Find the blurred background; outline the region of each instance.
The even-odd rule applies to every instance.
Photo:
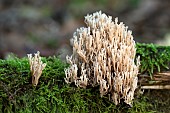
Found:
[[[0,0],[0,58],[6,58],[11,52],[15,54],[19,57],[23,57],[30,53],[34,53],[38,50],[40,51],[42,56],[48,56],[59,55],[60,58],[64,59],[67,54],[71,54],[72,48],[69,41],[73,34],[76,29],[80,27],[85,26],[84,21],[84,17],[86,15],[100,10],[105,13],[109,15],[113,16],[113,18],[118,17],[119,21],[123,21],[128,28],[133,31],[133,35],[136,42],[149,43],[153,43],[161,45],[170,45],[170,0]]]

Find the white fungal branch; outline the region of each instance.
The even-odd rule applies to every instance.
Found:
[[[66,76],[65,81],[68,83],[75,82],[76,86],[86,88],[87,85],[95,86],[100,85],[100,92],[101,96],[106,95],[104,94],[110,93],[113,102],[117,105],[123,99],[126,104],[131,104],[134,97],[134,92],[137,87],[137,83],[138,79],[137,76],[139,68],[140,62],[138,57],[135,65],[135,61],[136,50],[135,45],[135,41],[133,40],[132,31],[129,31],[127,27],[121,22],[118,25],[118,17],[113,22],[111,16],[108,16],[100,11],[89,15],[85,16],[85,21],[87,28],[83,27],[77,30],[73,35],[73,40],[72,38],[73,46],[73,55],[66,58],[71,67],[65,69]]]
[[[32,83],[35,87],[37,85],[40,77],[44,68],[45,68],[46,64],[47,63],[43,63],[41,60],[40,53],[39,51],[33,55],[35,56],[33,58],[32,54],[28,54],[29,63],[30,65],[30,69],[32,77]]]

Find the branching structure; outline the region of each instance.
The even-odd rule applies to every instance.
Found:
[[[34,57],[32,57],[32,54],[28,54],[29,61],[30,65],[30,67],[32,78],[32,83],[35,87],[36,85],[37,87],[38,81],[41,75],[44,68],[45,68],[46,64],[41,61],[40,53],[38,50],[37,54],[36,52]]]
[[[92,14],[85,17],[85,22],[88,28],[82,27],[76,31],[73,35],[72,44],[73,42],[73,52],[72,56],[66,56],[67,61],[71,66],[65,70],[65,76],[66,74],[65,80],[68,84],[74,82],[77,87],[81,87],[86,88],[86,86],[95,86],[100,85],[100,92],[101,96],[105,95],[109,93],[113,102],[117,105],[123,100],[123,101],[131,106],[132,100],[134,97],[134,92],[137,87],[138,78],[137,77],[138,72],[140,63],[138,57],[135,65],[135,55],[136,53],[135,42],[133,39],[132,32],[128,30],[122,22],[118,25],[118,18],[115,18],[115,21],[112,21],[112,17],[100,12],[97,12]]]

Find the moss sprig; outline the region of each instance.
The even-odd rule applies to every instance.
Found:
[[[136,56],[140,56],[140,64],[141,62],[140,69],[140,73],[146,73],[150,75],[151,78],[154,72],[158,72],[162,71],[167,70],[169,69],[170,59],[170,46],[159,46],[152,44],[145,44],[137,43],[136,46],[137,50],[136,51]]]

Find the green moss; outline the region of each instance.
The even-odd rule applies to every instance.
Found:
[[[41,59],[48,64],[47,65],[40,78],[39,83],[37,87],[33,87],[31,84],[31,77],[29,68],[28,59],[24,58],[20,59],[16,58],[5,60],[0,60],[0,112],[9,113],[30,113],[34,112],[45,113],[49,112],[50,113],[90,113],[109,113],[114,112],[116,113],[122,111],[127,111],[131,112],[134,111],[139,112],[137,111],[145,112],[148,106],[142,107],[141,102],[143,102],[147,105],[145,100],[141,99],[135,103],[133,108],[129,109],[126,107],[119,106],[115,106],[106,96],[101,98],[99,93],[98,88],[81,89],[71,85],[71,86],[67,85],[64,81],[64,68],[68,66],[68,65],[62,62],[56,57],[50,57]]]
[[[146,73],[150,75],[152,78],[153,73],[155,72],[159,72],[164,70],[168,70],[169,69],[170,59],[170,46],[157,46],[153,44],[145,44],[137,43],[136,46],[137,47],[136,56],[140,56],[140,60],[141,64],[140,69],[140,73]]]
[[[118,113],[122,112],[135,113],[147,113],[152,112],[156,106],[161,104],[154,104],[154,107],[152,104],[153,101],[149,98],[145,97],[139,97],[134,100],[133,108],[130,108],[122,102],[120,105],[116,106],[110,101],[107,95],[101,98],[99,92],[98,88],[90,88],[86,89],[76,88],[73,84],[69,85],[65,83],[64,78],[65,77],[64,70],[68,65],[56,57],[42,58],[43,62],[47,62],[47,65],[43,72],[42,76],[40,78],[39,83],[36,88],[31,85],[31,78],[28,59],[26,58],[19,59],[15,57],[14,58],[10,58],[6,60],[0,60],[0,112],[9,113],[37,113],[35,112],[42,113],[86,113]],[[168,66],[169,60],[169,47],[160,47],[153,45],[137,44],[137,55],[141,55],[141,73],[148,73],[152,74],[155,71],[161,71],[163,67],[165,70]]]

